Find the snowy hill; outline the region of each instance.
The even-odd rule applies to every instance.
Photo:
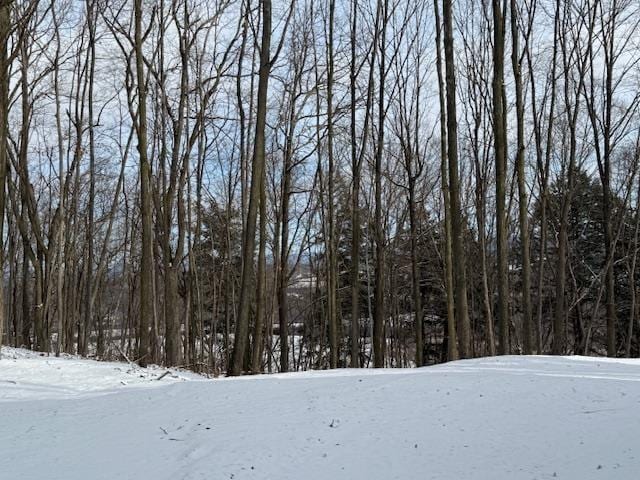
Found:
[[[471,360],[412,370],[346,370],[212,380],[159,368],[144,370],[125,364],[40,356],[20,350],[4,349],[0,367],[0,478],[4,480],[167,479],[452,479],[637,479],[640,471],[640,362],[585,358],[509,357]]]

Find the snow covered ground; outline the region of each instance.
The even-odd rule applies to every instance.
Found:
[[[583,358],[509,357],[471,360],[412,370],[348,370],[209,380],[186,373],[157,368],[144,370],[124,364],[41,356],[20,350],[4,349],[0,367],[0,479],[88,480],[239,479],[436,479],[440,480],[485,479],[640,479],[640,361]]]

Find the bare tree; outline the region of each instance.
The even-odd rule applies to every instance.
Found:
[[[271,67],[270,47],[271,39],[271,0],[262,0],[262,34],[260,52],[260,63],[254,147],[252,162],[251,180],[246,226],[243,236],[242,256],[243,260],[242,274],[239,301],[239,309],[235,332],[233,353],[229,375],[240,375],[243,369],[245,352],[247,347],[249,324],[249,314],[252,296],[251,291],[253,279],[255,242],[257,215],[260,199],[261,181],[265,164],[265,137],[268,85]]]
[[[452,222],[451,235],[453,267],[454,276],[455,312],[457,322],[459,353],[462,358],[470,357],[471,352],[471,334],[467,298],[466,265],[464,248],[463,227],[464,221],[462,215],[460,199],[460,186],[458,160],[458,150],[456,88],[454,53],[453,20],[452,2],[448,0],[443,0],[444,44],[444,52],[446,79],[446,92],[447,148],[450,208]]]

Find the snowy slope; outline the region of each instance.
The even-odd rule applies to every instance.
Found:
[[[178,381],[201,378],[191,373],[170,371],[159,367],[141,368],[134,364],[111,362],[98,362],[65,355],[59,358],[27,350],[3,347],[0,362],[0,401],[26,399],[46,399],[76,397],[84,394],[124,390],[128,387],[147,387],[164,385]]]
[[[181,373],[158,378],[166,370],[158,369],[146,373],[122,364],[39,357],[7,349],[0,365],[0,480],[171,479],[445,479],[640,479],[640,362],[581,358],[511,357],[472,360],[413,370],[352,370],[210,380]]]

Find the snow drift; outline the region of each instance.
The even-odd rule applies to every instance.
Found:
[[[4,349],[0,367],[0,478],[10,480],[161,479],[440,479],[637,479],[640,471],[640,365],[639,361],[583,358],[533,357],[504,357],[464,361],[412,370],[348,370],[209,380],[187,373],[158,368],[142,369],[126,364],[41,356],[21,350]]]

